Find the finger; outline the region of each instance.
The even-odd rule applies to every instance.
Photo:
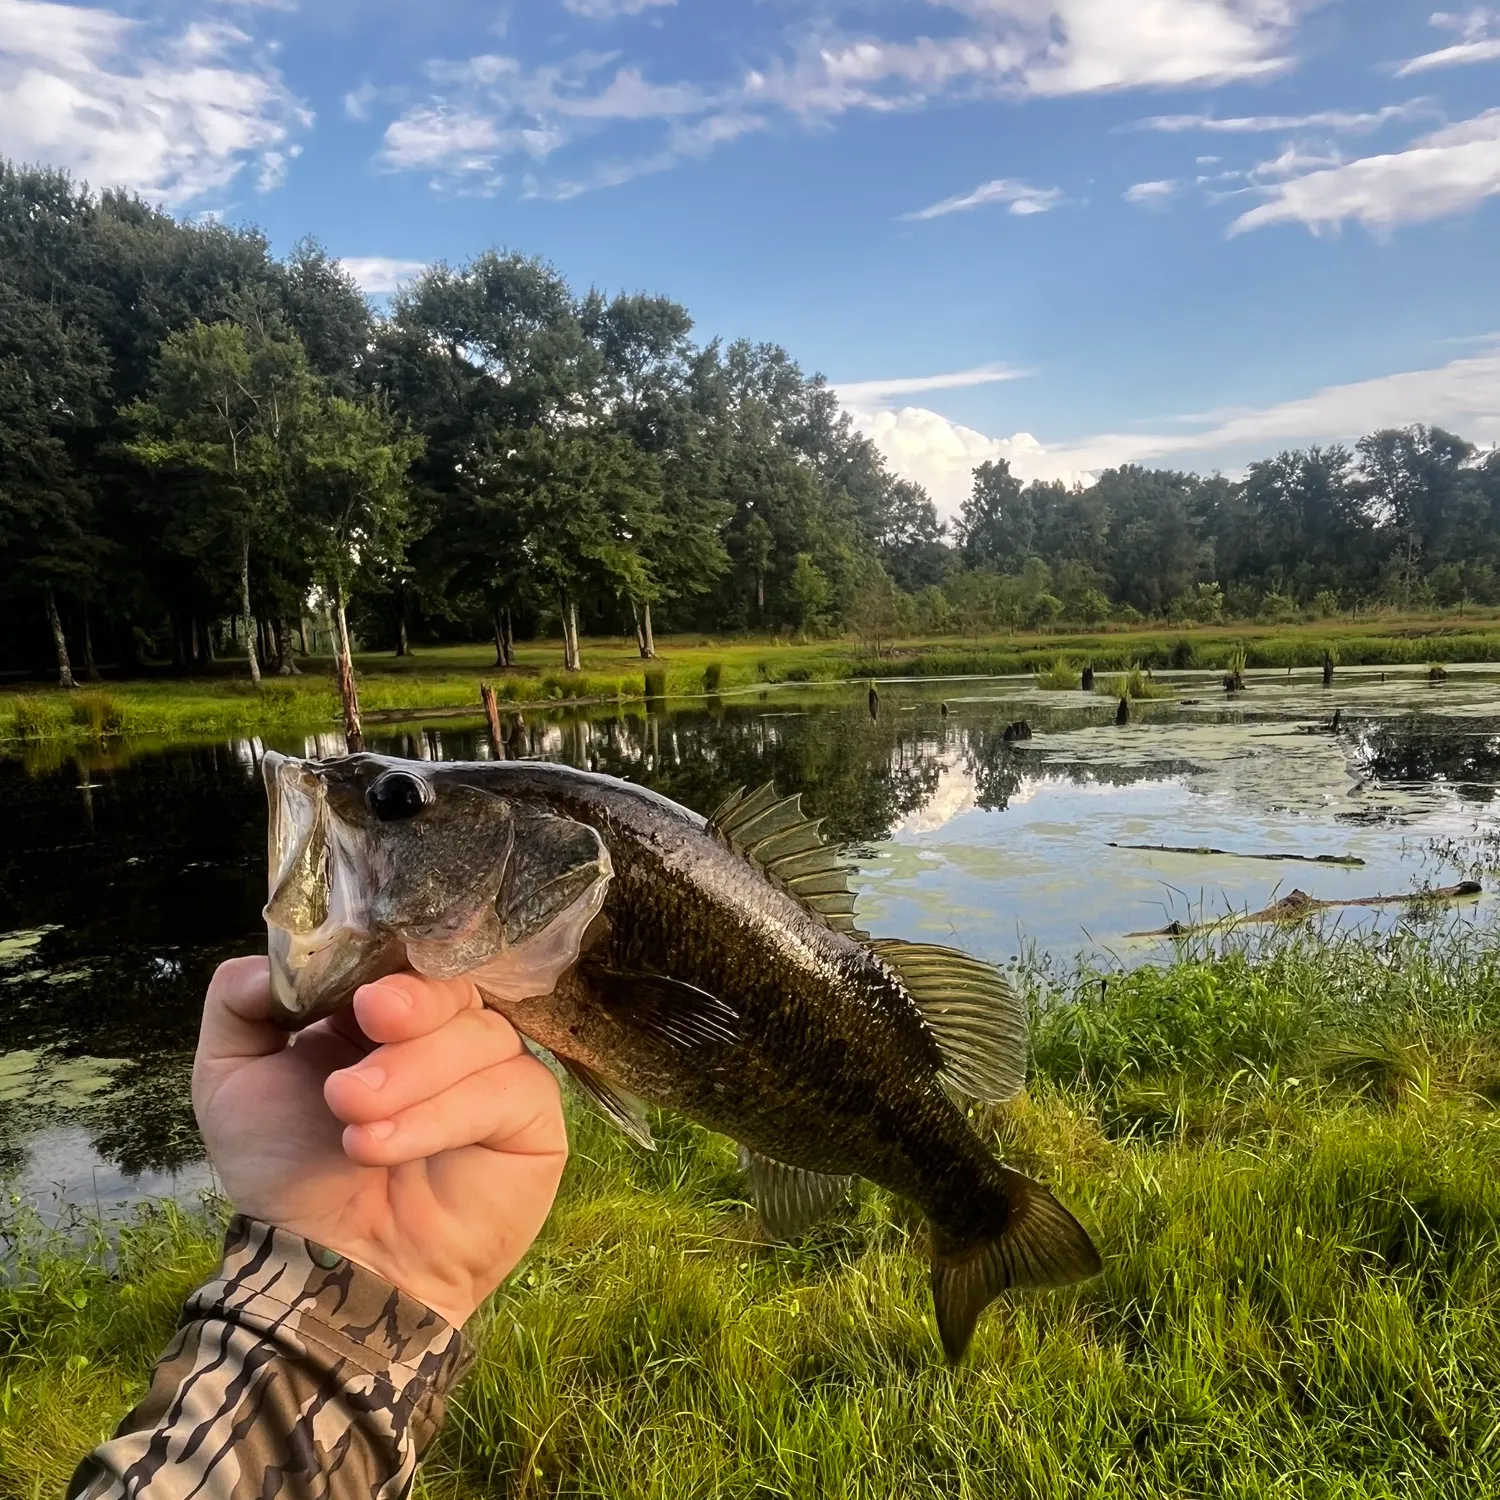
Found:
[[[209,1062],[264,1056],[283,1050],[287,1043],[287,1032],[269,1020],[271,1005],[269,960],[264,956],[248,956],[227,960],[218,967],[208,987],[200,1030],[199,1058]]]
[[[395,1166],[467,1147],[480,1146],[498,1153],[529,1156],[567,1154],[567,1141],[558,1083],[544,1065],[530,1055],[521,1056],[471,1075],[437,1097],[412,1106],[386,1121],[348,1125],[343,1134],[344,1151],[353,1160],[367,1166]]]
[[[438,1096],[465,1078],[516,1057],[525,1049],[515,1029],[499,1014],[480,1009],[461,1012],[432,1034],[380,1047],[352,1066],[330,1075],[325,1084],[325,1099],[336,1116],[349,1124],[386,1120],[418,1103]]]
[[[483,1010],[483,1005],[476,986],[468,979],[436,980],[409,973],[388,976],[363,987],[355,993],[353,1006],[361,1031],[375,1043],[401,1042],[437,1031],[455,1016],[467,1010]]]

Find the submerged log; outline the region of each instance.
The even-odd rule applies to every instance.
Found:
[[[1346,867],[1362,867],[1367,863],[1361,858],[1350,855],[1312,855],[1290,852],[1242,852],[1204,846],[1178,846],[1118,843],[1111,841],[1107,847],[1142,852],[1159,852],[1203,856],[1221,856],[1264,861],[1294,861]]]
[[[1318,911],[1339,908],[1450,902],[1479,896],[1484,892],[1481,883],[1465,880],[1457,885],[1390,896],[1379,896],[1350,900],[1318,900],[1299,889],[1259,911],[1241,916],[1230,916],[1218,921],[1190,924],[1174,921],[1162,929],[1126,934],[1130,938],[1189,935],[1247,923],[1300,922]]]

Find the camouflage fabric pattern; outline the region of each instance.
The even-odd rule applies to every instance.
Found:
[[[72,1500],[372,1500],[398,1500],[410,1491],[419,1455],[441,1424],[445,1395],[473,1358],[461,1333],[438,1314],[342,1256],[269,1225],[239,1216],[229,1226],[221,1272],[189,1298],[176,1336],[156,1367],[148,1396],[80,1467],[67,1494]]]

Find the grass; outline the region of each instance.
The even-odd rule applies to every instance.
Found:
[[[1160,700],[1176,696],[1176,690],[1167,684],[1157,682],[1148,676],[1137,666],[1133,666],[1129,671],[1118,676],[1096,679],[1094,690],[1096,694],[1114,699],[1127,698],[1133,701]]]
[[[1441,662],[1500,662],[1500,623],[1416,618],[1381,620],[1381,634],[1327,622],[1304,626],[1118,631],[1009,637],[979,641],[928,639],[905,642],[884,657],[866,658],[851,640],[796,644],[750,639],[664,638],[658,642],[659,660],[642,663],[633,639],[597,639],[584,642],[585,672],[563,673],[557,642],[522,643],[513,671],[497,671],[488,645],[422,648],[408,659],[365,653],[355,659],[362,709],[372,715],[479,706],[479,681],[492,680],[503,704],[715,696],[780,683],[820,683],[902,676],[1035,675],[1045,685],[1068,683],[1083,664],[1126,675],[1135,668],[1225,670],[1242,650],[1249,668],[1319,667],[1330,648],[1344,666],[1429,665]],[[256,692],[238,663],[220,663],[215,675],[112,681],[106,689],[76,693],[0,690],[0,742],[69,744],[118,736],[206,736],[336,727],[340,710],[331,661],[312,658],[296,678],[269,677]]]
[[[729,1143],[669,1118],[657,1123],[661,1150],[643,1156],[589,1116],[578,1117],[565,1192],[539,1247],[472,1325],[481,1354],[418,1481],[421,1496],[755,1497],[1014,1496],[1026,1500],[1298,1496],[1298,1500],[1411,1500],[1500,1494],[1500,937],[1434,938],[1415,931],[1365,943],[1282,939],[1215,953],[1185,947],[1175,964],[1126,972],[1030,970],[1039,1005],[1030,1091],[987,1123],[1008,1160],[1053,1182],[1092,1228],[1107,1257],[1107,1275],[1076,1292],[1012,1298],[984,1320],[969,1360],[955,1371],[940,1362],[931,1325],[922,1229],[902,1206],[873,1189],[794,1249],[757,1244]],[[185,1293],[213,1264],[213,1226],[200,1217],[162,1209],[125,1231],[114,1265],[98,1239],[72,1240],[31,1227],[15,1245],[15,1273],[0,1290],[0,1495],[57,1494],[76,1458],[134,1398]]]
[[[1058,656],[1050,666],[1035,672],[1034,679],[1037,687],[1044,690],[1061,691],[1071,691],[1079,689],[1082,673],[1069,660],[1066,656]]]

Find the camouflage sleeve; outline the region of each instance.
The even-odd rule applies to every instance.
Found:
[[[177,1334],[155,1369],[148,1396],[80,1467],[68,1491],[68,1500],[369,1500],[399,1500],[411,1487],[418,1456],[440,1426],[445,1396],[472,1358],[462,1334],[435,1312],[332,1251],[263,1223],[238,1216],[229,1226],[221,1272],[188,1299]]]

